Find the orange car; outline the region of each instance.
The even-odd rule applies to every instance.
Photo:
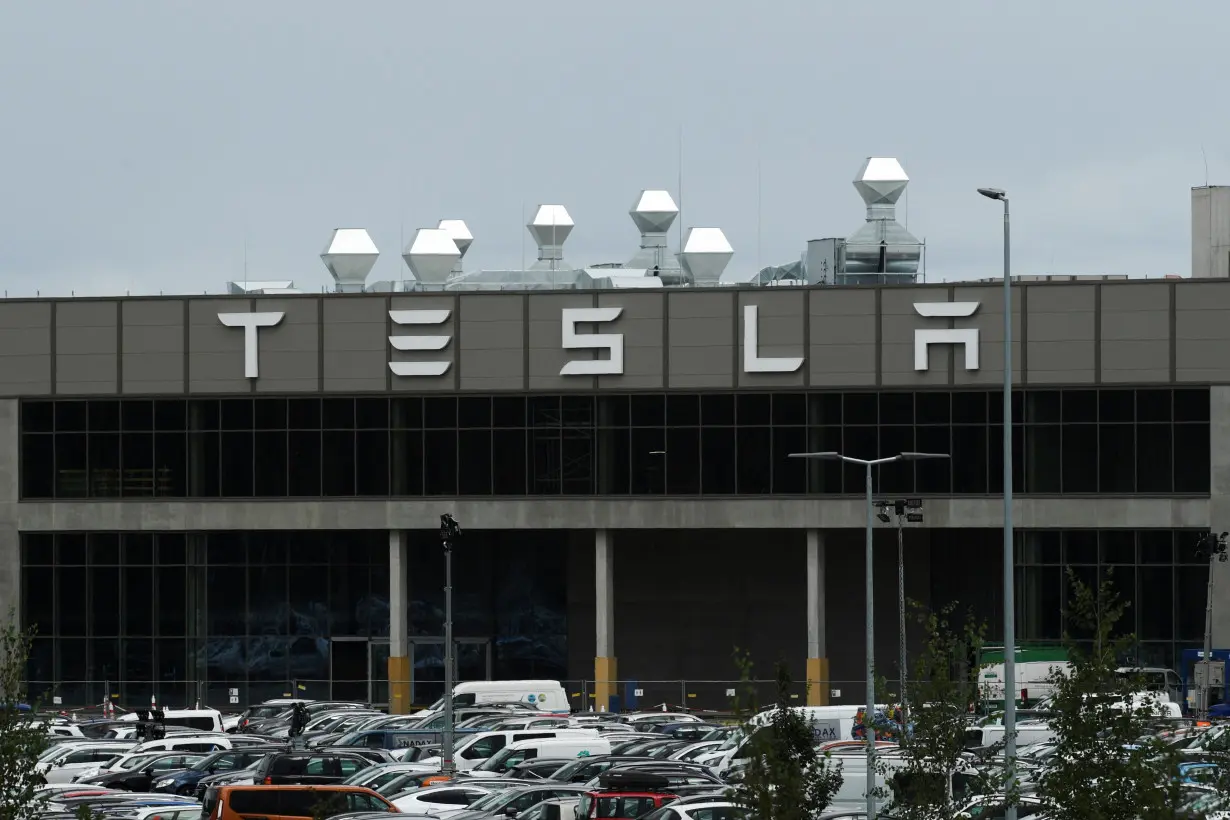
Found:
[[[207,789],[204,797],[201,815],[202,820],[296,820],[354,812],[399,812],[394,806],[374,791],[360,787],[340,785],[292,785],[272,786],[260,785],[256,786],[218,786]]]

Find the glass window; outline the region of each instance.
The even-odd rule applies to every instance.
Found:
[[[1054,390],[1037,390],[1024,393],[1024,411],[1021,418],[1014,418],[1014,421],[1022,421],[1033,424],[1042,423],[1059,423],[1061,419],[1061,392]]]
[[[493,465],[492,432],[488,429],[464,429],[459,433],[458,446],[459,471],[458,492],[462,495],[491,495],[493,486]]]
[[[324,398],[322,402],[322,430],[353,430],[355,425],[355,400],[350,398]]]
[[[915,394],[914,399],[915,424],[922,425],[948,424],[951,420],[951,409],[950,394],[945,391],[925,391]]]
[[[254,407],[252,399],[224,399],[220,401],[221,411],[221,417],[220,429],[226,431],[249,431],[253,429],[254,423]]]
[[[59,401],[55,402],[54,422],[56,432],[85,432],[88,428],[88,416],[87,403],[83,401]]]
[[[701,493],[701,466],[700,431],[695,427],[669,427],[666,432],[666,493],[674,495],[692,495]],[[668,403],[668,419],[670,406]]]
[[[706,394],[701,396],[701,423],[707,427],[716,425],[721,426],[734,426],[735,419],[734,394],[725,394]]]
[[[1178,389],[1174,391],[1173,400],[1173,413],[1175,422],[1208,422],[1210,418],[1210,409],[1209,390],[1205,388],[1196,388],[1194,389]],[[60,429],[57,417],[57,430]]]
[[[960,493],[982,494],[988,492],[988,449],[987,426],[959,425],[952,428],[952,445],[951,458],[953,474],[953,492]]]
[[[701,476],[702,492],[707,495],[733,495],[736,490],[736,475],[735,464],[730,455],[735,452],[735,429],[731,427],[713,427],[707,426],[701,429]]]
[[[674,427],[689,426],[694,427],[700,424],[701,415],[699,397],[691,394],[668,395],[666,400],[667,404],[667,425]]]
[[[1174,491],[1182,493],[1208,493],[1210,486],[1209,428],[1207,424],[1177,424],[1174,428]]]
[[[53,432],[55,428],[55,403],[48,401],[23,401],[20,406],[21,416],[20,420],[21,430],[28,433],[34,432],[47,433]]]
[[[1130,390],[1111,390],[1106,389],[1099,391],[1098,398],[1099,402],[1098,421],[1106,423],[1126,423],[1135,421],[1134,409],[1135,401],[1135,393]]]
[[[763,393],[742,393],[736,395],[736,421],[739,426],[762,425],[767,425],[771,423],[771,394]]]
[[[322,432],[321,474],[323,479],[322,494],[328,497],[340,497],[353,496],[355,492],[355,468],[356,464],[355,435],[353,429],[333,429]],[[353,403],[351,403],[351,422],[353,426]]]
[[[1141,493],[1169,493],[1173,491],[1174,483],[1172,440],[1173,427],[1168,424],[1139,424],[1135,427],[1136,439],[1136,482],[1135,491]]]
[[[1066,493],[1093,493],[1097,491],[1098,455],[1098,440],[1096,424],[1065,424],[1062,428],[1062,450],[1063,454],[1062,491]]]
[[[739,427],[736,431],[736,446],[735,459],[737,475],[737,493],[742,494],[769,494],[771,490],[772,458],[770,427]]]
[[[437,396],[424,399],[424,429],[438,429],[455,430],[458,424],[457,405],[457,399],[453,397],[447,397]]]
[[[51,498],[55,497],[56,471],[55,448],[55,436],[49,434],[27,433],[21,437],[21,454],[19,467],[22,479],[22,496],[26,498]]]
[[[94,400],[89,403],[88,415],[89,417],[89,432],[118,432],[120,428],[120,402],[116,400]]]
[[[1099,475],[1099,491],[1103,493],[1132,493],[1135,489],[1135,427],[1129,424],[1101,424],[1098,431]]]
[[[952,412],[954,424],[969,424],[984,423],[988,420],[987,409],[988,394],[980,391],[960,391],[952,394]]]
[[[1091,423],[1098,421],[1098,403],[1097,392],[1092,390],[1069,390],[1063,392],[1062,407],[1062,420],[1066,423]]]
[[[884,425],[912,425],[914,421],[914,393],[908,392],[887,392],[881,394],[879,398],[879,424]]]

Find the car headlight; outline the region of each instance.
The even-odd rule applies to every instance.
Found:
[[[164,778],[157,781],[152,786],[157,789],[165,788],[174,784],[174,778]]]

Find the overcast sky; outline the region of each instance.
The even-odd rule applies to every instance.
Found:
[[[334,227],[366,227],[383,253],[371,279],[401,277],[400,244],[444,216],[465,218],[476,236],[466,267],[516,267],[535,250],[523,224],[537,202],[565,204],[578,224],[564,251],[576,265],[629,259],[638,235],[626,213],[641,188],[679,189],[682,128],[683,225],[722,226],[736,251],[731,271],[795,261],[809,238],[849,235],[862,224],[865,210],[850,181],[867,155],[897,156],[912,178],[900,219],[928,245],[928,278],[961,279],[1000,272],[1000,208],[973,191],[979,185],[1007,188],[1012,198],[1015,273],[1190,273],[1190,186],[1211,182],[1230,183],[1230,107],[1223,102],[1230,9],[1223,0],[1154,3],[1095,0],[966,1],[684,0],[424,2],[420,0],[10,1],[0,21],[0,226],[0,283],[9,295],[217,291],[243,274],[246,241],[248,278],[292,279],[306,291],[331,282],[318,256]]]

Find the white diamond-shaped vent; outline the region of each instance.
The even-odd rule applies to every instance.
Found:
[[[365,282],[379,255],[377,247],[365,229],[335,229],[326,247],[320,256],[336,283],[338,291],[361,292]]]
[[[714,227],[695,227],[688,230],[679,258],[682,267],[696,285],[711,285],[717,283],[733,255],[733,249],[722,230]]]
[[[456,243],[446,230],[437,228],[431,229],[423,228],[418,230],[403,254],[403,258],[417,280],[422,284],[435,285],[444,284],[455,265],[461,257],[461,252]]]
[[[854,181],[854,185],[862,197],[866,205],[894,205],[910,180],[897,159],[889,157],[868,157]]]
[[[465,221],[460,219],[441,219],[438,224],[438,229],[444,230],[454,241],[463,258],[473,242],[474,238]]]
[[[662,190],[643,190],[629,212],[635,224],[642,235],[667,233],[680,211],[668,191]]]

